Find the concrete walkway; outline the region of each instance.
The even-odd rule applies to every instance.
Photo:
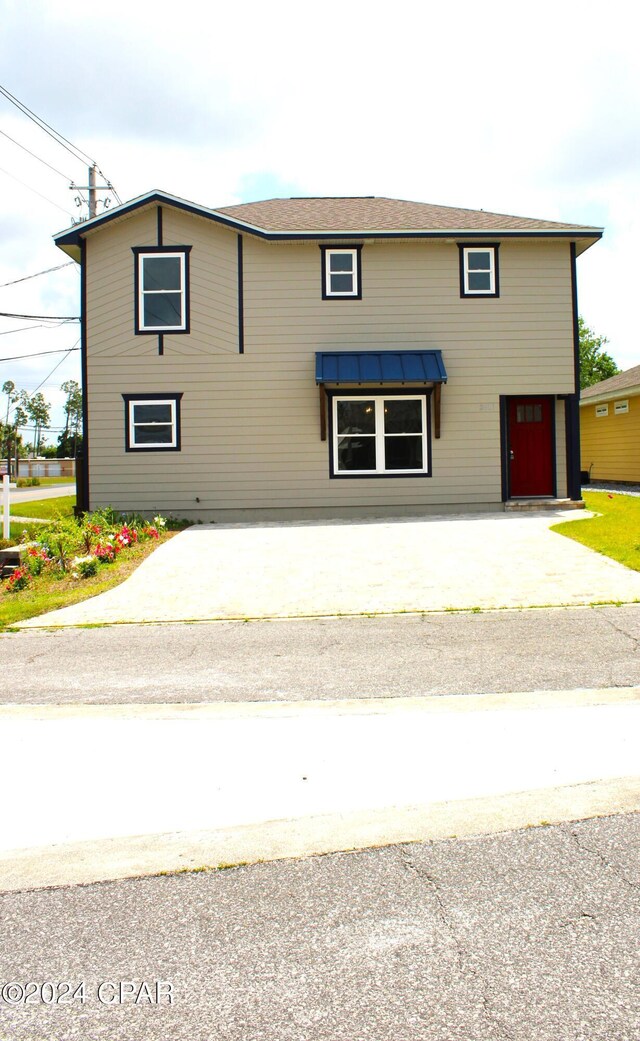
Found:
[[[640,782],[635,777],[640,739],[640,687],[626,690],[560,692],[283,704],[148,706],[7,706],[0,709],[4,751],[0,764],[0,789],[14,793],[4,806],[0,851],[0,889],[18,889],[333,851],[446,836],[483,833],[536,824],[640,809]]]
[[[106,623],[298,617],[548,606],[578,606],[606,602],[640,601],[640,574],[548,530],[552,524],[585,517],[558,513],[467,515],[410,519],[193,526],[157,549],[124,584],[93,599],[22,623],[24,628]]]

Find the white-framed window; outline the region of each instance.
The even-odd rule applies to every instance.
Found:
[[[430,474],[427,394],[373,395],[340,395],[332,396],[332,476],[395,475]]]
[[[353,248],[321,247],[322,253],[322,294],[324,299],[333,298],[342,298],[361,299],[361,251],[359,247]]]
[[[136,333],[188,332],[189,323],[188,304],[188,247],[165,248],[161,247],[147,249],[135,247],[134,251],[136,262]]]
[[[179,451],[181,446],[180,441],[180,402],[182,394],[159,395],[123,395],[125,406],[125,451]]]
[[[479,296],[497,297],[499,293],[498,270],[498,248],[497,244],[485,245],[470,245],[460,244],[460,293],[462,297]]]
[[[595,413],[596,417],[601,417],[608,416],[609,412],[609,408],[608,404],[601,404],[595,406]]]
[[[616,401],[614,405],[614,414],[624,414],[629,412],[629,400],[623,400],[621,401]]]

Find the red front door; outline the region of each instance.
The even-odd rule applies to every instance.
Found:
[[[551,397],[516,397],[509,400],[509,465],[510,469],[509,492],[511,497],[532,496],[550,496],[554,495],[553,438]]]

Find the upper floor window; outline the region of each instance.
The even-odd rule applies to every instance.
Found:
[[[495,297],[499,296],[498,265],[498,244],[474,245],[460,244],[460,293],[461,297],[476,296],[486,296]]]
[[[188,293],[188,259],[190,247],[174,247],[133,248],[136,259],[136,333],[189,332]]]
[[[342,298],[361,299],[361,247],[352,248],[321,247],[322,253],[322,299],[335,298]]]

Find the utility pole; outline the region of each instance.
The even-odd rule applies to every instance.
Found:
[[[89,194],[89,219],[95,217],[97,212],[96,178],[96,165],[94,164],[89,167],[88,173],[89,175],[89,184],[88,188]]]
[[[98,206],[98,198],[97,193],[100,191],[113,192],[113,187],[109,181],[104,185],[97,185],[97,176],[98,170],[96,164],[94,163],[88,167],[88,185],[84,186],[78,186],[72,182],[69,189],[76,192],[88,191],[88,218],[81,217],[78,221],[74,221],[74,225],[87,219],[91,219],[97,216]],[[77,195],[75,201],[77,206],[81,207],[85,201],[81,195]],[[102,201],[105,209],[109,206],[110,200],[107,198]]]

